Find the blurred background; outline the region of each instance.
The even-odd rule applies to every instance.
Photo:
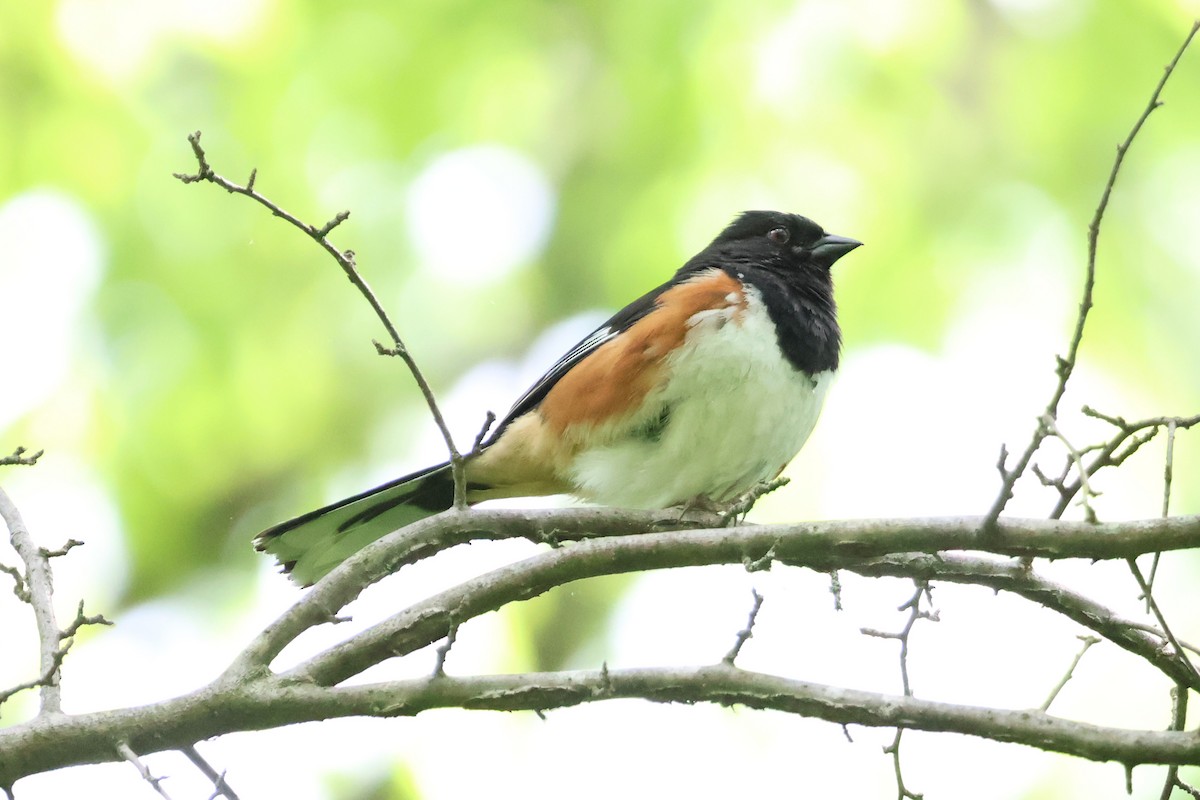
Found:
[[[314,243],[245,199],[171,177],[196,168],[185,135],[199,128],[213,168],[240,183],[257,167],[257,189],[314,224],[351,209],[332,241],[351,249],[437,390],[462,445],[468,445],[489,409],[500,414],[564,349],[618,307],[661,282],[743,208],[787,209],[867,244],[835,267],[847,352],[815,437],[788,471],[793,484],[760,503],[755,521],[983,513],[996,493],[999,444],[1020,450],[1049,396],[1081,295],[1086,229],[1115,153],[1200,7],[1194,0],[790,0],[629,3],[60,0],[0,7],[0,451],[46,448],[40,465],[0,474],[40,543],[88,542],[55,565],[61,611],[69,619],[79,598],[119,624],[85,634],[65,665],[65,706],[75,712],[160,700],[210,681],[254,633],[299,596],[248,543],[264,526],[445,457],[439,439],[401,362],[376,357],[370,339],[385,335],[367,305]],[[430,712],[412,720],[340,721],[230,737],[199,745],[245,799],[679,796],[894,797],[889,731],[839,727],[780,714],[614,702],[546,715]],[[911,584],[843,578],[843,611],[835,613],[827,576],[782,568],[762,574],[711,568],[579,583],[465,625],[447,663],[450,673],[711,663],[728,651],[758,589],[767,601],[740,665],[809,680],[899,693],[896,643],[862,636],[860,626],[899,630]],[[1200,413],[1200,51],[1187,54],[1123,170],[1102,235],[1096,303],[1061,426],[1080,445],[1110,433],[1077,413],[1083,402],[1124,417]],[[1015,599],[969,588],[935,588],[942,621],[917,626],[909,664],[918,696],[1015,708],[1038,707],[1078,650],[1077,627]],[[958,737],[908,733],[903,750],[907,784],[931,798],[1125,797],[1122,769]],[[1052,710],[1103,724],[1164,728],[1170,717],[1166,680],[1110,645],[1092,648]],[[537,553],[533,544],[464,547],[374,587],[351,610],[358,626],[482,570]],[[1101,519],[1152,517],[1161,511],[1162,440],[1097,483]],[[115,764],[41,775],[17,785],[21,798],[149,796],[131,766]],[[37,668],[29,609],[0,599],[0,686],[27,680]],[[1158,593],[1181,638],[1200,638],[1194,555],[1166,559]],[[1139,619],[1137,588],[1122,565],[1052,567],[1053,576]],[[1200,513],[1200,441],[1179,435],[1172,511]],[[212,789],[180,756],[149,757],[174,797],[207,797]],[[1044,517],[1053,499],[1026,481],[1010,513]],[[364,677],[427,674],[435,658],[426,650]],[[316,633],[283,655],[282,664],[344,637],[345,627]],[[1136,770],[1134,797],[1159,797],[1161,769]],[[32,696],[5,704],[2,725],[33,713]]]

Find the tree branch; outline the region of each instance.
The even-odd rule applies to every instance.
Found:
[[[1134,140],[1153,111],[1162,105],[1159,98],[1174,70],[1200,28],[1200,20],[1196,20],[1174,57],[1167,65],[1147,104],[1123,142],[1118,145],[1114,161],[1088,229],[1086,269],[1083,294],[1074,330],[1065,357],[1057,356],[1056,374],[1058,379],[1050,400],[1034,431],[1033,435],[1011,470],[1007,468],[1007,449],[1003,448],[998,468],[1002,477],[1001,489],[986,516],[990,523],[996,523],[1012,495],[1016,484],[1028,467],[1032,458],[1050,432],[1045,423],[1045,419],[1056,420],[1059,405],[1076,365],[1086,321],[1093,304],[1093,292],[1095,283],[1097,250],[1101,224],[1124,159]]]
[[[467,516],[446,512],[379,539],[330,573],[266,629],[235,660],[226,674],[233,678],[267,671],[273,659],[305,630],[335,620],[337,613],[368,586],[400,568],[452,546],[474,540],[524,537],[535,542],[558,542],[602,536],[635,538],[626,559],[610,572],[722,562],[740,563],[747,554],[757,560],[773,550],[778,560],[827,572],[842,567],[881,569],[876,563],[864,567],[864,561],[897,553],[939,553],[943,551],[978,549],[1003,556],[1108,559],[1200,546],[1200,516],[1105,524],[1033,520],[1007,520],[991,535],[985,534],[983,517],[850,521],[696,530],[667,535],[661,531],[682,526],[677,517],[656,512],[598,508],[516,511],[497,509],[476,510]],[[978,578],[1011,583],[1038,596],[1060,597],[1060,593],[1023,580],[1024,574],[1019,568],[990,567]],[[617,547],[615,538],[588,543],[599,551],[592,565],[562,579],[570,580],[604,572],[605,548]],[[439,639],[449,628],[449,617],[444,613],[428,631]],[[583,544],[537,556],[547,560],[575,553]],[[498,603],[536,595],[529,584],[525,592],[494,599]],[[913,563],[904,575],[941,576]],[[1159,644],[1148,634],[1139,639],[1150,652]],[[955,573],[949,579],[972,581],[973,576]],[[1099,611],[1089,608],[1076,615],[1086,617]]]
[[[349,217],[350,211],[341,211],[321,227],[304,222],[253,188],[257,177],[257,169],[253,170],[246,185],[242,186],[216,173],[209,164],[200,142],[201,132],[196,131],[187,137],[198,164],[198,171],[194,174],[174,173],[174,177],[186,184],[206,181],[221,187],[229,192],[246,196],[254,200],[307,235],[331,255],[350,281],[365,298],[387,331],[392,347],[386,347],[378,342],[373,342],[379,355],[399,357],[405,364],[418,386],[448,450],[455,484],[455,508],[465,509],[465,478],[463,474],[463,457],[458,450],[430,385],[400,336],[398,330],[369,285],[358,270],[354,252],[350,250],[340,250],[328,240],[328,234]]]
[[[484,510],[465,515],[449,512],[380,540],[328,575],[256,639],[219,680],[195,693],[146,707],[78,716],[46,715],[0,731],[0,786],[7,787],[20,777],[55,767],[117,759],[116,743],[125,742],[136,754],[183,748],[209,736],[345,715],[408,716],[430,707],[545,709],[610,697],[634,697],[673,702],[707,701],[802,713],[835,722],[964,732],[1097,759],[1136,763],[1200,763],[1200,741],[1189,733],[1127,732],[1059,720],[1037,712],[979,709],[821,686],[744,672],[729,666],[611,672],[609,685],[596,673],[455,678],[442,674],[420,681],[349,687],[335,685],[373,665],[438,641],[453,626],[498,607],[585,577],[690,565],[776,562],[818,570],[850,569],[864,575],[885,575],[976,584],[1011,591],[1075,620],[1144,659],[1185,686],[1195,687],[1190,673],[1162,646],[1164,635],[1127,623],[1100,605],[1038,576],[1027,564],[994,556],[1125,558],[1142,553],[1200,546],[1200,516],[1105,524],[1009,520],[989,530],[986,518],[850,521],[663,532],[663,513],[611,509],[569,509],[536,511]],[[275,654],[307,628],[334,620],[341,607],[389,569],[464,540],[512,537],[558,543],[585,538],[481,576],[405,609],[279,676],[269,669]],[[992,556],[970,556],[953,550],[985,550]]]
[[[979,583],[1012,590],[1077,619],[1109,619],[1114,616],[1084,598],[1068,603],[1069,591],[1041,580],[1022,565],[950,558],[941,551],[976,549],[1007,556],[1113,558],[1118,550],[1152,550],[1173,540],[1178,546],[1194,546],[1200,535],[1200,516],[1111,525],[1037,521],[1007,522],[995,530],[986,527],[985,518],[810,523],[642,534],[636,521],[645,513],[610,510],[614,524],[605,530],[622,535],[594,539],[545,553],[483,575],[417,603],[289,671],[289,677],[325,685],[336,684],[386,658],[406,654],[441,638],[452,622],[459,623],[510,602],[531,598],[559,584],[587,577],[685,566],[756,563],[764,559],[826,572],[839,567],[861,572],[890,568],[907,577]],[[331,573],[296,608],[314,601],[317,614],[335,614],[337,590],[357,577],[376,576],[408,548],[402,531],[377,541]],[[1143,632],[1096,631],[1128,647],[1136,647],[1177,679],[1192,685],[1190,675],[1180,672],[1175,661],[1154,652],[1153,637]],[[515,521],[500,510],[474,512],[469,518],[472,528],[486,528],[490,517],[498,527]],[[541,514],[542,525],[554,513],[564,522],[570,512],[560,511]],[[921,558],[897,554],[938,554]],[[625,527],[617,522],[626,513]]]
[[[25,565],[24,577],[25,599],[33,609],[39,638],[39,660],[42,673],[41,678],[31,684],[22,684],[23,689],[41,685],[41,714],[53,714],[61,712],[61,691],[59,685],[59,673],[63,655],[60,651],[60,633],[53,605],[53,587],[49,555],[35,545],[16,506],[4,491],[0,488],[0,516],[8,528],[11,544]]]
[[[35,465],[40,458],[44,454],[44,450],[39,450],[28,457],[23,454],[27,451],[25,447],[17,446],[11,454],[0,458],[0,466],[11,465],[17,465],[30,466]]]
[[[1097,761],[1114,761],[1124,764],[1200,764],[1200,738],[1190,732],[1125,730],[1063,719],[1034,710],[1001,710],[840,688],[747,671],[721,663],[695,668],[630,669],[465,677],[444,676],[342,687],[324,687],[272,678],[245,683],[220,682],[183,697],[145,707],[37,720],[0,731],[0,786],[9,786],[24,776],[69,765],[107,762],[121,758],[111,742],[121,741],[138,754],[185,747],[191,742],[235,731],[260,730],[304,721],[353,716],[392,717],[413,715],[434,708],[516,711],[561,708],[608,699],[635,698],[671,703],[705,702],[787,712],[836,723],[958,733],[1026,745]]]
[[[1077,622],[1120,647],[1140,657],[1175,681],[1200,690],[1190,666],[1165,649],[1166,634],[1146,624],[1128,621],[1102,605],[1063,586],[1042,578],[1025,563],[953,554],[922,554],[908,553],[868,560],[858,565],[849,565],[845,568],[868,577],[886,576],[912,578],[983,586],[1010,592]]]

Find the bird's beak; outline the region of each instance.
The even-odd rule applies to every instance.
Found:
[[[833,235],[826,235],[815,243],[810,252],[812,260],[822,267],[829,268],[839,259],[854,249],[862,245],[862,242],[849,238]]]

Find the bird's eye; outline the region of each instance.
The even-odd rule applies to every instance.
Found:
[[[790,233],[786,228],[780,227],[768,231],[767,238],[770,240],[778,244],[784,244],[788,242],[790,238]]]

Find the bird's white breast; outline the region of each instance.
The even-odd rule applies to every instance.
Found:
[[[830,370],[811,377],[793,366],[781,352],[773,323],[758,292],[749,286],[743,296],[730,295],[728,307],[700,311],[689,320],[690,329],[681,346],[664,360],[664,381],[645,401],[642,413],[607,443],[582,451],[571,464],[570,477],[580,495],[606,505],[657,508],[680,504],[701,497],[717,502],[728,502],[760,481],[772,479],[795,456],[814,428],[834,373]],[[655,431],[653,423],[668,408],[665,425]]]

